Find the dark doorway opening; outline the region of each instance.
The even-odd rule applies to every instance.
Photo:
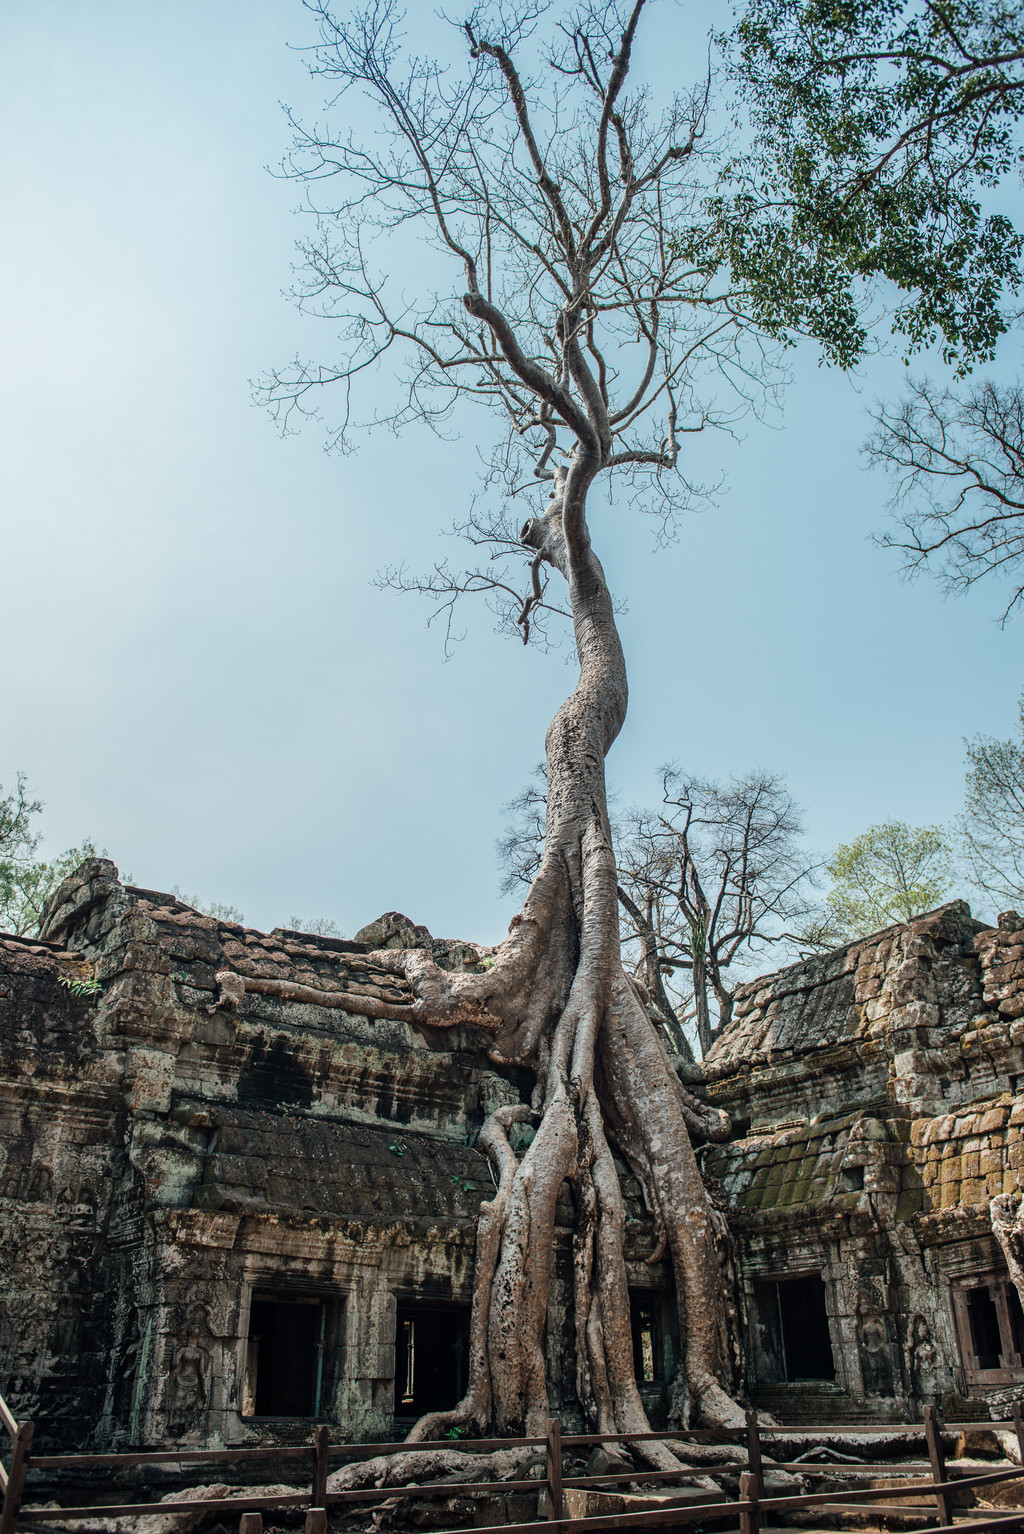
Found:
[[[967,1307],[973,1351],[976,1359],[975,1367],[982,1370],[997,1369],[1002,1365],[1001,1340],[998,1309],[994,1298],[987,1287],[967,1291]]]
[[[322,1300],[301,1298],[287,1299],[270,1295],[254,1295],[251,1303],[242,1416],[267,1417],[319,1417],[325,1396],[325,1363],[329,1340],[328,1333],[334,1306]]]
[[[635,1378],[640,1384],[660,1382],[663,1377],[663,1351],[660,1296],[652,1293],[630,1292],[630,1317]]]
[[[400,1306],[397,1311],[396,1335],[395,1412],[397,1417],[417,1416],[429,1411],[447,1410],[455,1406],[465,1393],[468,1379],[469,1308],[465,1307]]]
[[[802,1277],[755,1283],[754,1347],[758,1378],[765,1383],[808,1381],[835,1381],[835,1365],[828,1322],[824,1281],[819,1273]]]

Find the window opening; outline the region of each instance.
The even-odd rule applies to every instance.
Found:
[[[801,1277],[755,1283],[753,1329],[758,1379],[764,1383],[835,1380],[835,1365],[828,1320],[824,1281],[819,1273]]]
[[[468,1380],[468,1351],[469,1311],[467,1307],[436,1307],[404,1306],[398,1308],[396,1325],[395,1411],[398,1416],[419,1415],[425,1412],[451,1409],[464,1396]]]
[[[631,1330],[635,1377],[638,1383],[654,1383],[662,1379],[662,1343],[658,1297],[654,1295],[630,1294]]]
[[[1013,1349],[1019,1361],[1024,1362],[1024,1315],[1019,1294],[1014,1284],[1006,1284],[1005,1289],[1005,1295]]]
[[[324,1366],[329,1305],[319,1300],[289,1299],[255,1294],[251,1304],[242,1415],[258,1417],[319,1417],[324,1394]]]
[[[968,1315],[976,1368],[986,1370],[999,1368],[1002,1361],[998,1310],[995,1300],[986,1287],[969,1290],[967,1296]]]
[[[966,1382],[969,1387],[1019,1383],[1024,1377],[1024,1314],[1016,1288],[1006,1276],[991,1276],[952,1288],[952,1300]]]

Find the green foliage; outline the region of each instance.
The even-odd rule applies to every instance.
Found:
[[[30,797],[24,773],[17,773],[15,788],[0,800],[0,930],[22,935],[38,932],[44,902],[66,877],[85,859],[96,855],[96,848],[89,839],[51,860],[44,860],[36,856],[42,834],[33,829],[32,820],[42,809],[42,802]]]
[[[999,904],[1020,909],[1024,901],[1024,693],[1019,701],[1019,732],[1017,738],[1002,740],[981,736],[965,743],[967,768],[965,806],[960,825],[961,842],[965,862],[971,882],[982,894]]]
[[[938,905],[950,889],[953,867],[951,844],[940,826],[912,827],[895,820],[872,826],[849,844],[841,844],[824,867],[833,884],[826,898],[824,918],[806,935],[811,946],[832,947],[861,938],[895,923],[906,922]]]
[[[1022,238],[1006,215],[981,207],[987,192],[1023,165],[1019,125],[1024,99],[1024,24],[1018,8],[992,0],[749,0],[736,31],[722,42],[732,76],[753,126],[753,147],[727,164],[710,207],[712,226],[688,237],[689,248],[702,263],[718,260],[732,271],[760,322],[785,341],[802,332],[819,338],[829,359],[847,366],[864,352],[871,323],[866,304],[886,297],[887,283],[899,290],[890,323],[910,354],[937,341],[961,373],[990,355],[1006,325],[1000,302],[1019,282]]]
[[[102,983],[95,979],[77,979],[68,975],[61,975],[58,983],[69,990],[74,997],[82,999],[89,999],[102,994]]]

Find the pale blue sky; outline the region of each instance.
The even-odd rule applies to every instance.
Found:
[[[5,231],[0,251],[3,592],[0,615],[0,783],[21,767],[44,800],[48,851],[90,835],[142,883],[230,901],[266,928],[297,914],[332,916],[346,932],[393,907],[441,932],[495,941],[514,907],[498,899],[493,846],[501,810],[541,755],[545,725],[573,678],[563,663],[491,636],[484,611],[465,613],[471,636],[448,664],[418,602],[374,589],[372,575],[401,548],[415,565],[444,552],[436,534],[466,507],[475,483],[473,444],[372,436],[354,457],[327,457],[313,428],[283,442],[249,401],[248,380],[297,351],[326,355],[328,336],[283,301],[295,238],[297,189],[266,174],[288,143],[280,102],[316,109],[296,45],[310,40],[310,19],[297,0],[8,0],[0,13],[0,123]],[[742,445],[702,440],[704,472],[726,469],[731,487],[718,509],[688,520],[676,548],[652,557],[650,527],[630,513],[595,512],[595,536],[615,588],[631,604],[622,624],[632,687],[629,718],[608,766],[622,803],[647,798],[667,757],[711,775],[762,765],[787,773],[815,846],[826,849],[883,817],[947,821],[962,801],[962,735],[1011,732],[1022,678],[1019,623],[1000,633],[994,592],[945,602],[932,584],[902,585],[868,535],[884,523],[885,482],[859,465],[865,403],[899,385],[897,362],[873,364],[856,384],[819,368],[800,354],[784,416],[773,431],[751,424]],[[725,7],[659,8],[677,59]]]

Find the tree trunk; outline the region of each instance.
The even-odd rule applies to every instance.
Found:
[[[698,1039],[702,1057],[706,1056],[711,1046],[711,1027],[708,995],[709,983],[703,935],[699,927],[693,930],[691,946],[693,967],[692,971],[694,991],[695,1017]]]
[[[609,1142],[610,1135],[637,1175],[658,1231],[658,1253],[667,1249],[674,1273],[683,1351],[677,1399],[708,1423],[739,1425],[743,1416],[723,1388],[727,1356],[723,1286],[711,1213],[686,1126],[722,1125],[681,1088],[660,1038],[621,965],[616,872],[606,805],[604,760],[626,717],[626,671],[605,578],[584,532],[575,553],[567,547],[565,498],[586,493],[570,472],[544,517],[526,525],[522,538],[566,577],[581,671],[576,689],[558,710],[547,732],[548,807],[544,859],[524,905],[485,976],[440,972],[423,954],[384,952],[374,958],[401,968],[416,988],[421,1016],[435,1024],[466,1019],[493,1029],[495,1061],[531,1065],[537,1076],[531,1107],[512,1112],[536,1119],[536,1136],[518,1161],[508,1142],[509,1111],[501,1110],[488,1121],[481,1140],[499,1171],[499,1191],[481,1210],[471,1334],[470,1382],[466,1397],[453,1411],[425,1416],[409,1436],[422,1441],[458,1422],[511,1434],[542,1435],[550,1415],[544,1346],[558,1195],[568,1182],[578,1213],[573,1252],[578,1398],[585,1415],[597,1431],[644,1431],[648,1423],[635,1381],[625,1260],[623,1200]],[[644,1457],[666,1469],[680,1463],[664,1445],[652,1445]]]

